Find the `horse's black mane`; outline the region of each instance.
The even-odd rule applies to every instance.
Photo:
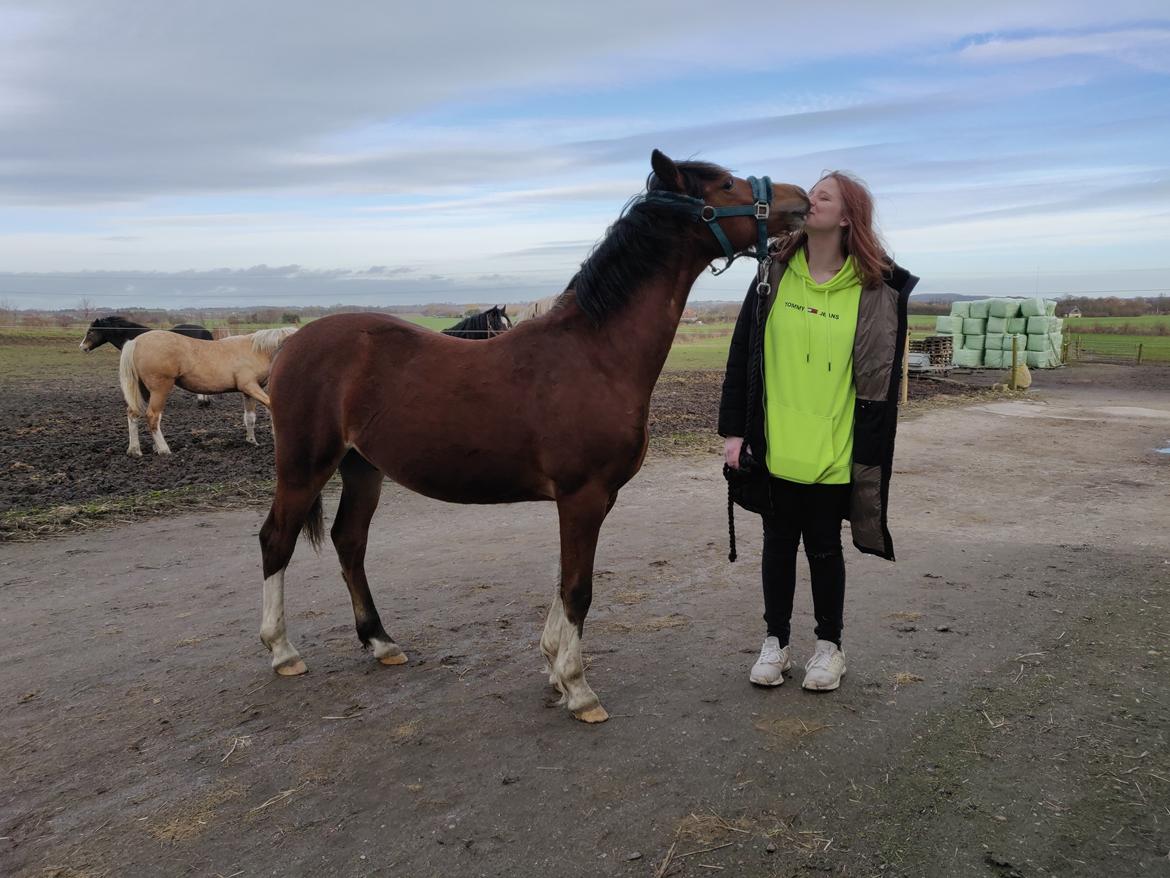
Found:
[[[148,329],[145,325],[131,321],[119,315],[112,316],[95,319],[91,325],[91,327]]]
[[[669,207],[644,201],[636,197],[627,204],[620,216],[609,228],[605,237],[594,249],[569,285],[574,288],[578,304],[597,323],[621,308],[642,283],[671,265],[685,226],[694,222],[692,217]],[[728,173],[726,169],[711,163],[695,161],[683,161],[675,163],[683,182],[685,194],[698,198],[704,197],[703,185],[719,180]],[[647,181],[647,191],[668,189],[652,172]]]
[[[500,333],[510,328],[503,307],[497,306],[478,314],[473,315],[442,331],[443,334],[461,338],[476,339],[484,339]]]

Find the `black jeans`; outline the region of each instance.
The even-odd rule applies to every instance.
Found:
[[[809,564],[817,637],[841,645],[845,583],[845,571],[841,540],[841,522],[848,514],[850,488],[848,484],[806,485],[773,478],[773,495],[779,510],[775,515],[763,516],[763,542],[762,575],[766,622],[769,636],[777,637],[782,647],[789,643],[791,618],[796,581],[796,560],[798,546],[802,539]]]

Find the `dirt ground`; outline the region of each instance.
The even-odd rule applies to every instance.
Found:
[[[411,657],[408,665],[385,669],[359,648],[335,558],[300,548],[287,577],[290,634],[311,669],[305,678],[274,678],[259,639],[259,507],[181,515],[0,548],[0,874],[39,876],[461,875],[1042,876],[1170,874],[1170,618],[1170,454],[1170,370],[1094,367],[1043,374],[1030,395],[910,409],[899,430],[891,522],[900,561],[894,565],[847,550],[846,679],[838,693],[814,695],[798,687],[813,638],[806,572],[802,568],[792,640],[797,665],[786,686],[762,691],[746,682],[762,633],[757,524],[740,514],[740,562],[727,563],[725,494],[715,454],[655,455],[621,496],[602,533],[593,608],[585,631],[589,678],[613,719],[587,727],[551,704],[536,645],[557,572],[555,510],[542,504],[456,508],[387,486],[366,559],[384,621]]]

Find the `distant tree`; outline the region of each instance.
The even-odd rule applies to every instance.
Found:
[[[300,315],[295,312],[287,311],[281,314],[279,323],[295,325],[300,323]]]

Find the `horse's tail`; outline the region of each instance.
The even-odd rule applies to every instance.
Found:
[[[302,527],[302,532],[315,550],[319,552],[324,542],[324,522],[322,502],[319,493],[314,500],[309,510],[305,521]]]
[[[140,415],[145,413],[147,406],[140,389],[140,379],[134,363],[134,353],[136,346],[136,340],[130,339],[123,347],[120,358],[119,369],[119,376],[121,389],[128,408]]]

